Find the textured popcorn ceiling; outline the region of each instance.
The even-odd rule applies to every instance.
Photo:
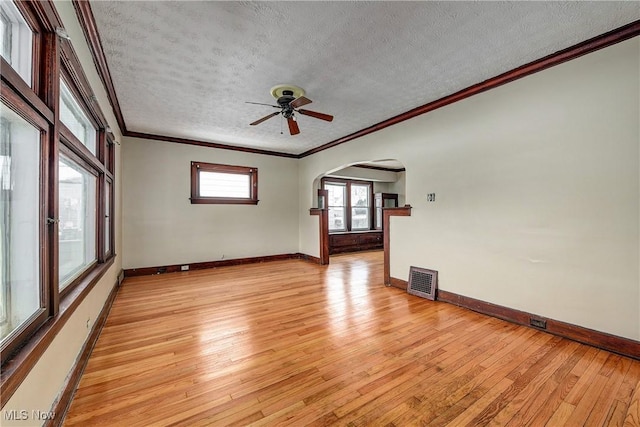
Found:
[[[126,125],[128,130],[298,154],[364,128],[640,18],[640,5],[636,2],[294,2],[92,1],[91,5]],[[332,123],[298,115],[301,135],[289,136],[286,123],[277,116],[255,127],[248,124],[276,110],[269,107],[248,104],[244,101],[275,103],[268,90],[281,82],[302,86],[313,103],[304,108],[336,116]]]

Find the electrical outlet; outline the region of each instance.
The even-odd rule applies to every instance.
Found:
[[[189,269],[189,265],[182,265],[181,267],[181,271],[188,271]]]
[[[435,200],[435,195],[436,197],[435,193],[430,193],[428,194],[427,194],[426,198],[428,202],[434,202]]]
[[[546,329],[546,320],[537,318],[530,318],[530,325],[538,328],[545,329]]]

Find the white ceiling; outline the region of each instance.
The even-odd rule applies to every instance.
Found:
[[[92,1],[91,5],[127,130],[298,154],[364,128],[590,38],[640,19],[640,3],[634,1],[612,2],[378,2],[349,1],[320,2]],[[298,115],[301,134],[289,136],[286,123],[277,116],[255,127],[248,124],[276,110],[266,106],[246,104],[245,100],[274,104],[269,88],[284,83],[302,86],[313,103],[303,108],[336,116],[332,123]]]

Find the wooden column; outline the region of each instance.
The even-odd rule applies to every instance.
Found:
[[[321,265],[329,265],[329,241],[328,218],[328,209],[327,205],[328,201],[328,190],[323,190],[319,189],[318,194],[319,198],[323,198],[324,202],[323,205],[318,208],[314,208],[310,209],[310,215],[319,215],[319,222],[320,262]]]
[[[408,204],[403,207],[391,208],[383,208],[383,231],[384,253],[384,283],[389,286],[392,285],[390,271],[390,216],[411,216],[411,211],[412,207]]]

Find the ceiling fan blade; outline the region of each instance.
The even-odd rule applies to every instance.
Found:
[[[300,133],[300,131],[297,122],[292,118],[294,117],[290,117],[287,119],[288,123],[290,132],[291,135],[295,135]]]
[[[249,124],[253,126],[256,125],[257,125],[275,116],[280,114],[280,111],[278,111],[268,115],[252,123]]]
[[[245,103],[253,104],[257,105],[261,105],[270,106],[276,108],[281,108],[280,106],[269,104],[263,103],[251,102],[245,101]]]
[[[308,110],[301,109],[296,111],[299,112],[299,113],[305,115],[331,122],[333,120],[333,116],[330,115],[317,112]]]
[[[289,103],[289,105],[293,108],[298,108],[304,105],[306,105],[311,103],[313,102],[309,99],[303,96],[302,96],[298,98]]]

